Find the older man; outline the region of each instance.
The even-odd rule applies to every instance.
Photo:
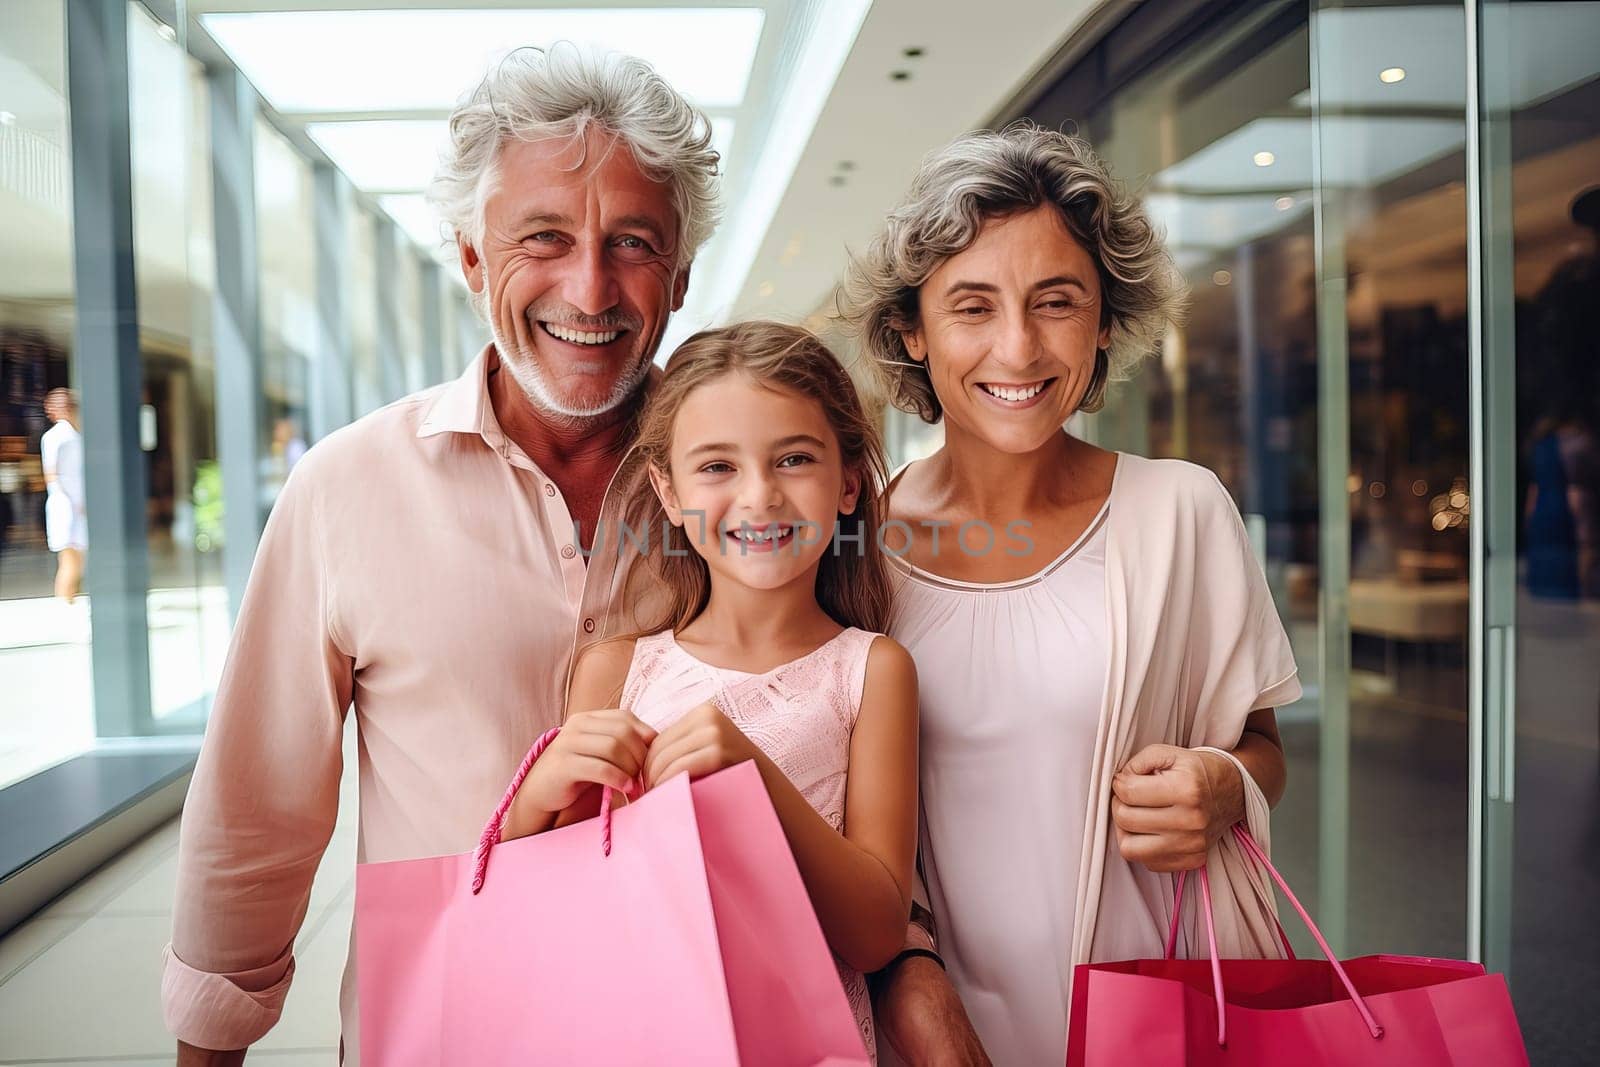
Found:
[[[631,473],[625,457],[651,361],[670,313],[682,305],[691,259],[716,222],[716,163],[707,120],[639,60],[597,59],[563,49],[517,52],[493,71],[451,119],[451,148],[433,193],[456,233],[462,270],[495,340],[459,380],[386,407],[329,437],[304,457],[285,486],[263,536],[185,810],[173,941],[167,953],[162,999],[182,1064],[233,1063],[277,1021],[294,969],[293,946],[336,815],[345,711],[354,707],[360,744],[360,857],[380,862],[470,849],[530,741],[557,722],[575,641],[605,632],[618,571],[614,552],[584,556]],[[347,967],[342,1001],[346,1063],[357,1059],[354,983]],[[615,712],[607,728],[625,733],[631,717]],[[595,732],[563,731],[569,748]]]

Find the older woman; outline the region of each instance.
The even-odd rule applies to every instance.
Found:
[[[1224,831],[1241,820],[1265,843],[1269,805],[1281,795],[1286,773],[1272,709],[1300,696],[1290,647],[1230,496],[1205,468],[1108,452],[1064,432],[1071,414],[1099,409],[1107,385],[1158,344],[1181,305],[1182,284],[1156,230],[1081,139],[1027,125],[963,138],[929,158],[869,251],[852,265],[848,311],[887,376],[894,403],[946,428],[943,448],[902,471],[888,488],[889,516],[905,523],[893,635],[914,654],[922,688],[921,854],[931,939],[900,958],[879,991],[880,1028],[909,1062],[1061,1063],[1075,963],[1159,955],[1174,904],[1172,871],[1208,865],[1224,955],[1274,956],[1272,895]]]

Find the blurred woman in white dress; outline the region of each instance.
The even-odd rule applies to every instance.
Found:
[[[80,416],[76,395],[70,389],[58,388],[47,393],[43,410],[53,424],[41,437],[41,459],[46,481],[45,523],[48,548],[57,555],[57,570],[54,586],[56,596],[71,605],[81,590],[87,544],[86,498],[83,442],[79,425]]]

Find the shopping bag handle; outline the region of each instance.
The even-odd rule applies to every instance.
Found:
[[[1188,871],[1179,871],[1175,894],[1175,905],[1166,943],[1165,958],[1169,960],[1174,958],[1181,917],[1181,907],[1177,906],[1182,898]],[[1297,956],[1281,923],[1274,915],[1273,924],[1286,959],[1295,960]]]
[[[1315,923],[1282,876],[1241,823],[1230,828],[1241,849],[1270,875],[1305,924],[1341,982],[1373,1039],[1381,1039],[1384,1031]],[[1226,1043],[1225,1006],[1221,967],[1216,944],[1209,880],[1205,867],[1200,867],[1199,874],[1209,945],[1214,988],[1217,1005],[1219,1046]],[[1182,899],[1187,872],[1179,874],[1173,919],[1166,950],[1166,959],[1173,958]]]
[[[518,791],[537,760],[560,733],[560,726],[543,733],[526,755],[480,837],[474,852],[471,891],[475,896],[480,892],[485,881],[490,852],[500,842],[505,822]],[[604,786],[600,812],[602,852],[609,857],[611,850],[611,814],[613,790]]]

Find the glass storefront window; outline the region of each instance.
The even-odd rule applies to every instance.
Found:
[[[271,506],[289,471],[307,448],[310,365],[317,341],[312,167],[277,131],[258,119],[255,136],[255,178],[260,297],[265,440],[260,443],[260,498],[264,510]]]
[[[1491,950],[1505,953],[1510,983],[1533,1062],[1600,1062],[1600,1019],[1592,1009],[1600,975],[1600,924],[1592,904],[1600,895],[1600,870],[1592,848],[1600,811],[1596,769],[1600,751],[1600,473],[1600,3],[1485,3],[1481,44],[1486,116],[1484,193],[1491,215],[1508,225],[1489,233],[1485,243],[1490,323],[1488,362],[1512,370],[1497,380],[1515,383],[1509,420],[1515,440],[1500,443],[1512,462],[1490,470],[1487,489],[1493,507],[1515,532],[1516,575],[1512,596],[1514,677],[1511,766],[1488,807],[1510,810],[1508,837],[1491,819],[1486,923]]]
[[[459,273],[452,274],[448,288],[453,295],[452,302],[455,308],[455,331],[448,336],[454,337],[458,352],[459,374],[483,350],[488,341],[489,329],[472,306],[470,295],[463,282],[458,281]],[[448,272],[460,270],[453,264],[444,268]]]
[[[384,403],[377,348],[376,224],[369,210],[357,203],[352,203],[346,214],[346,233],[345,248],[349,273],[347,281],[346,304],[350,327],[353,408],[357,416],[373,411]]]
[[[423,353],[422,292],[423,278],[415,247],[403,230],[392,224],[389,230],[394,236],[394,276],[398,293],[397,309],[399,313],[396,325],[403,371],[404,393],[409,394],[435,383],[427,381]]]
[[[1198,462],[1216,471],[1240,506],[1293,641],[1308,695],[1279,714],[1292,783],[1275,817],[1275,854],[1341,950],[1468,954],[1468,757],[1469,451],[1464,8],[1458,6],[1274,3],[1236,6],[1079,114],[1036,114],[1048,126],[1075,120],[1162,226],[1193,293],[1188,318],[1133,380],[1118,387],[1086,431],[1102,445]]]
[[[67,431],[55,431],[48,449],[42,439],[56,426],[43,407],[50,392],[75,385],[72,190],[65,64],[65,19],[61,0],[26,0],[6,7],[6,32],[0,38],[0,205],[0,237],[7,254],[0,256],[0,676],[5,677],[5,699],[0,702],[0,788],[91,745],[95,736],[88,603],[81,595],[70,605],[53,594],[64,556],[50,544],[87,557],[70,544],[83,491],[83,441],[55,448],[59,437],[94,432],[69,412]],[[44,452],[52,452],[55,469],[47,474]],[[48,496],[62,499],[47,509]],[[47,477],[61,479],[47,490]]]
[[[220,500],[215,432],[214,369],[210,329],[213,282],[209,100],[202,67],[137,3],[130,3],[128,24],[135,275],[138,285],[142,382],[140,443],[146,455],[149,584],[148,604],[152,715],[157,732],[200,733],[218,679],[228,635],[227,599],[220,564],[220,526],[211,497]]]

